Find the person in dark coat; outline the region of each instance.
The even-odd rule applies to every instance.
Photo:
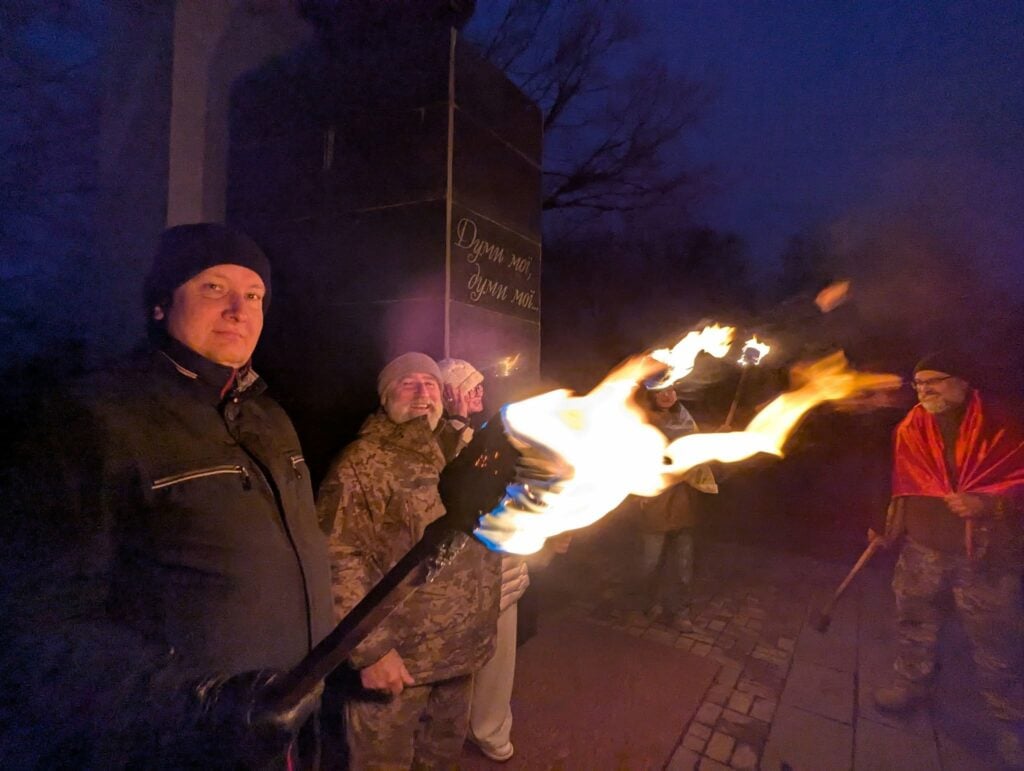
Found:
[[[0,569],[0,598],[5,626],[0,654],[0,758],[11,768],[293,767],[303,759],[294,738],[319,699],[316,692],[287,715],[259,708],[258,700],[280,671],[295,665],[331,629],[333,618],[327,545],[317,523],[310,480],[293,426],[250,364],[270,298],[270,263],[246,235],[221,225],[204,222],[165,230],[144,290],[152,345],[121,366],[87,377],[50,402],[8,494]]]
[[[698,523],[701,495],[718,493],[718,489],[712,471],[705,464],[693,469],[679,482],[655,497],[637,499],[636,525],[641,541],[638,596],[642,612],[655,620],[666,614],[671,625],[680,631],[688,632],[694,630],[689,615],[689,602],[694,576],[694,530]],[[680,401],[674,388],[647,388],[643,393],[643,404],[650,423],[660,429],[669,442],[699,430],[696,421]]]

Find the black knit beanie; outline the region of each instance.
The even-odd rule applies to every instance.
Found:
[[[955,349],[946,349],[933,352],[922,358],[914,367],[914,373],[925,370],[939,372],[968,381],[975,368],[963,352]]]
[[[144,283],[144,301],[147,315],[151,314],[154,306],[168,304],[175,290],[190,279],[209,267],[221,264],[232,264],[248,268],[259,275],[264,284],[263,311],[268,310],[271,294],[271,274],[269,261],[258,245],[241,231],[218,223],[196,223],[171,227],[162,232],[151,269]]]

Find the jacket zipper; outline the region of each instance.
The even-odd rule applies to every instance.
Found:
[[[309,584],[304,563],[287,518],[284,503],[279,486],[267,466],[262,462],[260,458],[243,445],[243,449],[247,453],[273,495],[278,511],[282,526],[288,540],[297,565],[302,585],[306,617],[307,648],[311,651],[313,647],[312,610],[309,591]],[[293,468],[302,456],[290,456]]]
[[[151,490],[157,490],[184,482],[217,475],[232,474],[240,476],[243,489],[248,490],[252,488],[251,479],[248,469],[242,465],[220,465],[194,471],[182,473],[161,478],[152,482]]]
[[[304,463],[304,456],[300,454],[298,455],[293,455],[289,458],[294,472],[297,478],[302,479],[302,472],[299,466],[300,463]]]

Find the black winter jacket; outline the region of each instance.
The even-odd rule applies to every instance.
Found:
[[[9,623],[0,652],[0,705],[0,758],[15,767],[48,766],[101,767],[175,765],[186,762],[200,740],[191,734],[196,718],[189,694],[199,678],[295,665],[332,627],[330,576],[325,540],[317,525],[309,476],[291,423],[254,374],[240,388],[230,369],[214,364],[172,340],[160,351],[153,351],[123,369],[94,376],[43,417],[45,441],[24,457],[31,469],[17,477],[20,492],[9,497],[8,531],[4,535],[2,610]]]

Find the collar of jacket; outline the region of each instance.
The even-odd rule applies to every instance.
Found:
[[[414,454],[440,471],[446,463],[435,433],[430,427],[426,415],[399,424],[392,421],[382,407],[366,418],[359,432],[360,438],[367,438],[382,444],[394,446],[403,451]]]
[[[167,336],[157,348],[159,357],[183,377],[194,381],[209,391],[212,403],[219,403],[230,394],[244,392],[249,396],[255,396],[265,390],[265,384],[249,364],[237,369],[218,364],[202,356],[175,339]]]

